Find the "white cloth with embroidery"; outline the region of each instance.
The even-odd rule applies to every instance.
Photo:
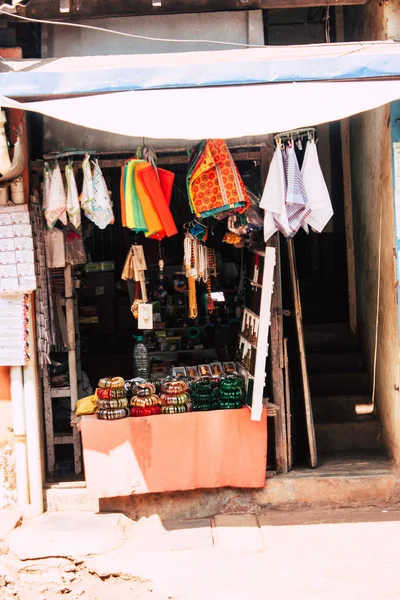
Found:
[[[112,206],[108,189],[100,168],[97,159],[94,163],[93,182],[93,193],[92,212],[90,219],[101,229],[106,228],[109,224],[114,222],[114,216]]]
[[[82,162],[83,180],[82,192],[80,198],[81,206],[84,211],[85,216],[91,220],[92,220],[93,206],[94,195],[93,184],[93,180],[91,168],[90,163],[90,157],[88,154]]]
[[[81,213],[78,192],[77,188],[73,169],[72,165],[68,164],[65,169],[65,173],[67,186],[67,212],[69,219],[73,226],[77,229],[81,226]]]
[[[318,157],[317,148],[315,142],[311,140],[307,143],[302,169],[302,177],[310,209],[310,213],[306,219],[306,221],[313,230],[320,233],[324,228],[333,215],[333,210],[330,197],[320,165]]]
[[[277,146],[269,168],[268,175],[260,203],[260,207],[264,209],[265,213],[264,220],[264,237],[266,242],[278,229],[288,238],[291,232],[288,220],[285,202],[286,196],[286,180],[283,156],[281,148]]]
[[[42,206],[44,211],[46,210],[48,206],[48,202],[50,191],[51,181],[52,175],[52,171],[47,163],[44,164],[43,181],[43,201]]]
[[[45,210],[45,218],[49,229],[52,229],[58,220],[64,225],[67,225],[66,205],[67,201],[61,171],[59,165],[57,165],[52,174],[47,200],[47,206]]]

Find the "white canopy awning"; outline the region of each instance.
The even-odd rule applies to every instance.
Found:
[[[71,123],[95,129],[129,136],[162,139],[185,139],[198,140],[208,138],[218,138],[225,139],[273,133],[315,125],[344,118],[368,110],[373,109],[400,98],[400,80],[385,80],[375,81],[327,82],[306,82],[153,90],[121,92],[75,98],[22,103],[0,96],[0,105],[32,111]]]

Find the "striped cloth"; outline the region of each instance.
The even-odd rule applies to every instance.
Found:
[[[294,236],[301,226],[308,234],[308,227],[306,220],[311,211],[308,201],[306,192],[296,155],[293,142],[286,147],[285,172],[287,185],[285,202],[290,231],[289,237]]]
[[[306,220],[311,212],[293,144],[290,144],[285,150],[277,146],[270,167],[266,183],[261,200],[260,205],[265,211],[264,226],[264,237],[266,242],[278,230],[287,238],[293,237],[302,226],[308,234],[308,227]]]

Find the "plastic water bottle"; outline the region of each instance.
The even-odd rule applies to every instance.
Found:
[[[143,336],[134,336],[135,340],[136,340],[133,349],[133,370],[134,378],[140,377],[141,378],[147,380],[149,379],[150,373],[149,357],[148,350],[143,340]]]

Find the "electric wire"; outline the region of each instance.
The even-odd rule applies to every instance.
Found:
[[[249,48],[265,48],[265,45],[249,44],[237,42],[232,42],[203,39],[185,39],[163,38],[147,36],[114,30],[87,24],[61,21],[57,21],[41,19],[37,19],[7,12],[4,9],[0,8],[0,14],[27,22],[53,25],[57,25],[87,29],[104,33],[113,34],[131,38],[157,42],[175,43],[204,44],[211,44],[227,46],[233,46]]]

